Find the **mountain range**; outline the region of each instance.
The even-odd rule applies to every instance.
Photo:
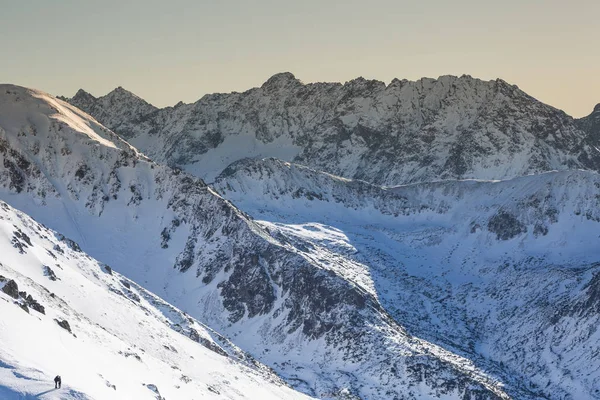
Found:
[[[360,78],[346,83],[303,84],[290,73],[281,73],[248,92],[207,95],[195,103],[159,109],[121,87],[98,99],[82,89],[71,99],[11,85],[0,85],[0,198],[3,202],[6,252],[1,253],[4,308],[14,315],[19,327],[0,325],[0,337],[11,344],[0,351],[0,394],[33,396],[50,373],[51,359],[35,363],[29,349],[17,346],[19,332],[37,331],[54,343],[67,333],[72,343],[89,343],[81,351],[100,355],[86,369],[79,386],[71,382],[71,398],[122,398],[195,398],[197,392],[210,397],[361,399],[573,399],[600,398],[598,311],[600,200],[599,152],[600,106],[589,116],[578,120],[536,100],[503,80],[486,82],[466,76],[385,83]],[[109,374],[99,364],[118,361],[119,368],[128,369],[129,358],[113,355],[142,344],[150,349],[153,366],[141,367],[130,383]],[[9,280],[25,288],[56,318],[33,321],[22,309],[29,298],[5,293]],[[71,279],[49,280],[52,253],[58,260],[52,274],[68,271]],[[119,345],[94,348],[107,331]],[[66,313],[48,293],[57,293],[71,308]],[[71,333],[57,323],[70,318]],[[193,352],[202,368],[185,358]],[[129,321],[120,316],[146,311]],[[53,391],[40,398],[65,398]],[[110,304],[109,317],[99,305]],[[223,356],[234,361],[221,367]],[[192,380],[181,384],[182,374]]]
[[[261,87],[238,93],[206,95],[196,102],[158,109],[120,87],[99,99],[82,90],[68,101],[97,119],[155,161],[178,167],[211,182],[226,165],[245,157],[275,157],[350,179],[358,179],[385,186],[453,179],[505,179],[552,170],[586,169],[598,171],[600,164],[596,140],[598,125],[593,115],[578,121],[559,110],[544,104],[502,80],[484,81],[467,76],[444,76],[437,79],[424,78],[418,81],[394,80],[388,85],[379,81],[360,78],[344,83],[324,83],[304,84],[288,72],[270,77]]]

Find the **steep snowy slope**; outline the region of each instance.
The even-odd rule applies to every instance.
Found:
[[[470,361],[408,334],[381,306],[376,296],[312,259],[282,236],[260,226],[196,178],[149,161],[112,133],[73,107],[44,93],[5,84],[0,91],[0,198],[44,223],[76,240],[86,252],[149,289],[187,313],[227,336],[236,344],[272,368],[298,389],[321,398],[361,398],[378,399],[401,398],[505,398],[501,383],[472,365]]]
[[[302,399],[307,397],[285,386],[277,376],[199,322],[82,252],[75,243],[48,229],[0,201],[0,345],[0,398],[4,400],[31,399],[184,399],[204,398],[253,399]],[[63,388],[54,390],[53,377],[61,373]]]
[[[586,171],[567,171],[528,176],[500,182],[462,181],[417,184],[386,189],[363,182],[344,179],[278,160],[243,160],[230,166],[215,182],[215,189],[257,218],[258,223],[290,241],[308,257],[376,296],[391,316],[409,331],[475,361],[476,365],[501,377],[515,397],[575,399],[600,398],[598,286],[600,274],[600,252],[597,243],[600,232],[600,175]]]
[[[406,183],[459,178],[504,179],[543,171],[582,168],[598,170],[600,166],[599,151],[584,140],[586,134],[573,119],[561,111],[541,103],[503,80],[483,81],[466,76],[445,76],[435,79],[424,78],[418,81],[394,80],[387,86],[382,82],[359,78],[343,84],[335,83],[303,84],[289,72],[272,76],[263,86],[240,93],[206,95],[194,104],[183,104],[159,110],[142,107],[141,100],[131,93],[112,102],[113,93],[97,99],[81,90],[69,101],[96,118],[156,161],[178,166],[210,182],[227,165],[245,157],[273,157],[298,163],[341,176],[389,186]],[[130,118],[122,110],[133,110],[134,117]],[[138,115],[141,109],[149,112],[143,116]]]

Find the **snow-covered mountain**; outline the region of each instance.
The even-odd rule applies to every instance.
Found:
[[[581,399],[600,398],[600,379],[598,289],[600,252],[597,243],[600,232],[600,175],[587,171],[553,172],[501,181],[451,181],[384,188],[360,181],[353,181],[274,159],[257,160],[247,159],[231,165],[215,181],[214,188],[256,218],[259,224],[285,238],[313,260],[376,296],[389,314],[410,332],[474,361],[477,366],[500,376],[515,398]]]
[[[200,398],[257,399],[304,399],[308,397],[287,387],[272,371],[255,361],[234,345],[201,323],[81,251],[76,243],[45,227],[0,201],[0,347],[0,398],[4,400],[33,399],[185,399]],[[53,377],[58,374],[62,376],[63,384],[61,389],[54,390]]]
[[[600,170],[600,152],[597,147],[585,140],[587,134],[575,120],[561,111],[537,101],[516,87],[501,80],[484,81],[466,76],[444,76],[437,79],[424,78],[418,81],[394,80],[387,86],[382,82],[360,78],[344,83],[324,83],[304,84],[289,73],[281,73],[272,77],[260,87],[240,93],[206,95],[195,103],[178,105],[157,110],[133,94],[118,89],[103,97],[96,98],[81,90],[69,101],[124,137],[133,145],[156,161],[179,167],[210,182],[229,164],[245,157],[272,157],[294,162],[337,175],[389,186],[407,183],[469,178],[486,179],[505,179],[540,172],[578,168]]]
[[[114,130],[118,130],[122,136],[128,136],[134,133],[133,129],[137,124],[141,123],[144,117],[158,110],[158,109],[137,96],[126,90],[121,87],[118,87],[108,94],[98,99],[83,90],[79,90],[74,97],[80,102],[88,105],[88,109],[85,110],[88,114],[93,115],[106,126],[110,126]],[[69,100],[65,98],[60,97],[61,100]]]
[[[45,93],[10,85],[0,85],[0,198],[48,226],[74,239],[86,252],[227,337],[236,345],[270,367],[298,390],[322,398],[422,398],[473,399],[506,398],[505,390],[492,371],[484,371],[469,360],[410,334],[385,310],[376,294],[348,278],[345,272],[329,268],[299,247],[296,240],[253,220],[196,178],[151,161],[116,135],[76,108]],[[512,391],[520,393],[520,387],[510,387]]]

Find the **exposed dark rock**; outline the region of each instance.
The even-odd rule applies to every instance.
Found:
[[[162,230],[161,235],[161,247],[164,249],[168,248],[168,242],[171,238],[170,234],[166,227]]]
[[[54,244],[53,251],[54,249],[57,253],[61,254],[64,254],[64,250],[59,246],[61,245],[56,244],[55,246]]]
[[[21,193],[25,189],[26,181],[26,177],[24,173],[9,159],[5,158],[3,162],[4,168],[8,171],[9,175],[10,183],[9,188],[16,191],[17,193]]]
[[[271,284],[264,266],[260,261],[260,257],[256,254],[243,256],[236,265],[228,280],[221,282],[218,286],[221,290],[224,299],[223,304],[230,312],[230,321],[235,322],[241,319],[247,311],[247,316],[251,318],[258,315],[270,312],[273,306],[275,299],[274,289]]]
[[[539,236],[543,236],[547,235],[549,231],[547,227],[545,225],[541,224],[536,224],[534,227],[534,232],[533,230],[534,235]]]
[[[28,246],[32,246],[32,243],[28,235],[23,232],[19,229],[17,229],[13,234],[27,244]]]
[[[488,225],[488,230],[491,232],[496,233],[498,240],[508,240],[527,232],[527,227],[522,223],[513,215],[504,211],[500,211],[489,220]]]
[[[32,243],[28,235],[27,235],[19,229],[17,229],[17,230],[13,232],[13,236],[11,241],[14,247],[18,249],[20,254],[24,254],[26,253],[25,249],[32,246]]]
[[[190,235],[187,241],[183,252],[178,255],[175,263],[174,268],[179,270],[182,272],[186,271],[193,265],[195,258],[194,252],[197,239],[194,235]]]
[[[57,234],[57,238],[61,241],[65,243],[71,250],[81,253],[82,251],[79,245],[74,241],[68,238],[61,234]]]
[[[142,300],[141,299],[139,295],[130,290],[126,290],[125,292],[127,297],[132,300],[138,303]]]
[[[214,386],[208,385],[207,386],[208,390],[218,395],[220,395],[220,391],[216,388]]]
[[[57,277],[53,270],[48,266],[44,266],[44,275],[47,276],[50,280],[55,281],[57,280]]]
[[[229,356],[227,352],[215,343],[207,339],[199,336],[197,342],[201,344],[201,345],[218,354],[222,356],[227,357]]]
[[[142,384],[145,386],[150,390],[155,393],[156,397],[156,400],[167,400],[165,398],[161,396],[159,390],[156,385],[152,384]]]
[[[42,314],[45,314],[45,307],[38,303],[38,301],[34,299],[30,294],[26,298],[26,304],[32,309]]]
[[[84,179],[85,177],[90,171],[89,167],[87,165],[83,164],[77,169],[74,176],[80,180]]]
[[[8,295],[15,299],[19,299],[19,294],[18,285],[14,280],[10,280],[2,287],[2,291]]]
[[[101,264],[100,266],[102,271],[106,272],[107,274],[112,275],[112,269],[109,265],[105,264]]]
[[[60,320],[55,319],[56,323],[62,328],[66,330],[70,333],[72,333],[70,325],[68,322],[69,321],[64,320],[58,321]]]
[[[188,337],[192,340],[196,342],[199,342],[201,338],[199,334],[194,328],[190,328],[189,332],[188,333]],[[181,330],[181,327],[180,328]]]

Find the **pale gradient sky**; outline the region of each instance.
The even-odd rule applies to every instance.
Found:
[[[484,79],[502,78],[517,85],[531,95],[576,117],[587,115],[600,100],[600,0],[431,0],[411,1],[389,0],[306,0],[302,1],[236,0],[172,0],[168,1],[140,0],[0,0],[0,81],[38,88],[54,94],[72,96],[81,86],[95,95],[102,95],[120,85],[158,106],[172,105],[179,101],[193,102],[206,93],[240,91],[259,85],[276,72],[291,71],[304,82],[327,81],[345,81],[361,76],[389,82],[394,77],[414,80],[424,76],[457,75],[467,74]]]

